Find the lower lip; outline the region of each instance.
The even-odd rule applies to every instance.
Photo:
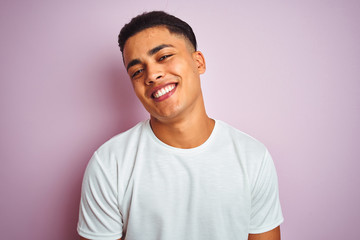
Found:
[[[158,98],[154,98],[154,99],[156,102],[160,102],[165,100],[174,94],[176,90],[177,86],[176,84],[175,87],[169,92],[165,94]]]

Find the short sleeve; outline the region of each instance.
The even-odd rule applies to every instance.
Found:
[[[77,228],[79,235],[89,239],[98,240],[114,240],[122,237],[123,228],[122,217],[118,205],[118,200],[116,177],[113,171],[100,162],[96,152],[91,159],[86,169],[83,180],[82,186],[78,226]]]
[[[280,225],[283,221],[283,217],[280,204],[279,195],[278,184],[278,180],[274,164],[272,159],[268,151],[266,151],[264,157],[257,174],[251,194],[252,194],[251,211],[251,216],[249,229],[249,233],[256,234],[266,232],[271,230],[275,228]]]

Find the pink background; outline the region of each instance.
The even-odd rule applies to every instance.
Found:
[[[283,239],[299,240],[310,239],[357,239],[360,213],[359,141],[360,129],[360,1],[333,0],[293,1],[211,1],[175,0],[89,1],[48,1],[42,0],[26,1],[2,0],[0,4],[0,46],[1,166],[0,239],[50,239],[54,240],[77,239],[76,226],[82,176],[86,165],[94,150],[109,138],[148,117],[132,92],[117,45],[117,35],[121,27],[132,17],[146,10],[158,9],[169,11],[190,23],[198,37],[199,47],[206,57],[208,69],[202,80],[207,109],[210,116],[223,120],[259,139],[271,150],[278,171],[281,199],[285,221],[282,227]]]

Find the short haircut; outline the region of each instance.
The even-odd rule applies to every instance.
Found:
[[[190,41],[195,50],[197,49],[197,44],[195,35],[191,27],[187,23],[176,17],[165,12],[161,11],[152,11],[150,12],[146,12],[135,17],[128,23],[122,28],[118,37],[118,41],[121,52],[123,53],[125,42],[132,36],[143,30],[154,27],[161,26],[166,27],[169,31],[171,33],[177,34],[181,35]]]

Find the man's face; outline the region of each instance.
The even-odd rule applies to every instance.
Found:
[[[152,27],[144,30],[129,38],[126,42],[123,53],[125,66],[126,67],[136,94],[150,115],[160,121],[166,121],[180,119],[185,117],[192,113],[203,110],[203,102],[200,84],[200,74],[205,73],[205,62],[201,52],[195,52],[190,43],[182,36],[170,33],[166,27]]]

